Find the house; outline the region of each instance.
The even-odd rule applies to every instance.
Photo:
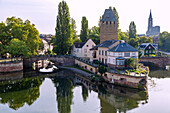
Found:
[[[142,54],[143,55],[147,55],[148,56],[152,55],[156,55],[157,51],[157,44],[145,43],[141,43],[143,44],[140,44],[138,48],[141,50]]]
[[[115,40],[105,40],[105,41],[95,47],[94,46],[91,50],[90,48],[91,57],[90,55],[90,61],[98,60],[99,61],[103,63],[103,64],[107,64],[108,54],[107,56],[107,51],[108,49],[113,47],[119,43],[121,41]]]
[[[134,58],[134,59],[138,60],[138,50],[133,47],[127,43],[122,43],[120,42],[119,44],[113,47],[106,51],[108,51],[108,67],[113,68],[117,67],[120,68],[126,67],[126,63],[125,61],[130,58]]]
[[[84,58],[82,57],[86,58],[90,58],[90,49],[94,47],[95,46],[97,45],[91,40],[93,39],[89,39],[85,42],[79,42],[81,43],[77,42],[74,42],[73,46],[72,47],[72,55],[74,56]]]

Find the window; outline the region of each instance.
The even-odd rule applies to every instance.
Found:
[[[113,63],[115,66],[115,59],[113,59]]]
[[[145,52],[148,53],[148,51]]]
[[[119,52],[119,56],[122,56],[122,54],[123,53]]]
[[[89,46],[87,45],[86,45],[87,47]]]
[[[100,56],[101,52],[99,49],[99,54]]]
[[[110,63],[110,57],[108,60],[108,63]]]
[[[119,65],[119,60],[117,60],[117,65]]]
[[[152,52],[155,53],[155,51]]]
[[[110,57],[110,53],[109,51],[109,55]]]
[[[124,60],[120,60],[120,65],[124,65]]]
[[[115,26],[115,22],[114,20],[114,24]]]
[[[132,56],[135,56],[136,55],[135,52],[132,52]]]
[[[79,49],[77,49],[78,54],[79,53]]]
[[[105,56],[107,56],[107,51],[105,51]]]
[[[115,53],[113,53],[113,56],[115,56]]]
[[[84,49],[84,52],[87,53],[87,49]]]
[[[108,24],[107,20],[106,23],[107,24]]]
[[[102,49],[102,55],[104,55],[104,51]]]
[[[125,58],[126,57],[130,57],[130,53],[124,53]]]
[[[105,64],[107,64],[107,59],[105,59]]]
[[[110,23],[111,24],[112,24],[111,20]]]
[[[101,58],[99,58],[100,63],[101,62]]]
[[[148,52],[151,53],[151,51]]]
[[[84,54],[85,57],[87,57],[87,54]]]
[[[104,58],[102,58],[102,63],[104,63]]]

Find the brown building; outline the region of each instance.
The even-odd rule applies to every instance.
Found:
[[[112,9],[106,9],[103,16],[102,15],[102,19],[100,21],[100,43],[104,42],[106,40],[117,40],[118,30],[118,23],[116,18],[114,14]]]

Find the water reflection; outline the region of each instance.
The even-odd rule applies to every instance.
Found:
[[[15,110],[16,110],[24,106],[25,103],[29,105],[29,106],[33,104],[40,95],[39,88],[39,87],[42,83],[44,79],[45,78],[41,78],[36,77],[32,78],[27,78],[20,80],[13,81],[9,81],[1,82],[0,85],[0,103],[4,104],[8,104],[10,108],[11,108]]]
[[[58,111],[56,112],[61,113],[71,113],[72,111],[71,109],[74,104],[73,98],[75,98],[72,94],[76,92],[72,89],[79,88],[80,88],[82,92],[80,93],[83,99],[83,104],[88,103],[88,99],[91,95],[91,90],[97,94],[99,98],[95,98],[96,103],[99,99],[100,103],[100,113],[105,113],[127,112],[127,111],[138,107],[138,105],[142,103],[143,104],[147,103],[148,97],[148,92],[140,91],[132,89],[124,88],[107,84],[108,83],[95,83],[79,75],[67,70],[61,70],[54,74],[52,74],[42,75],[33,71],[25,73],[22,79],[16,80],[6,81],[0,82],[0,103],[4,104],[8,104],[10,108],[14,109],[14,110],[18,111],[19,108],[23,108],[25,104],[31,105],[40,97],[40,85],[44,82],[45,78],[50,78],[54,85],[56,89],[56,100]],[[39,105],[39,109],[41,109],[41,105]],[[92,107],[94,106],[89,106]]]

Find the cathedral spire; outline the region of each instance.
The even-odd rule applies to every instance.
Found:
[[[150,14],[149,19],[152,19],[152,15],[151,10],[150,8]]]

